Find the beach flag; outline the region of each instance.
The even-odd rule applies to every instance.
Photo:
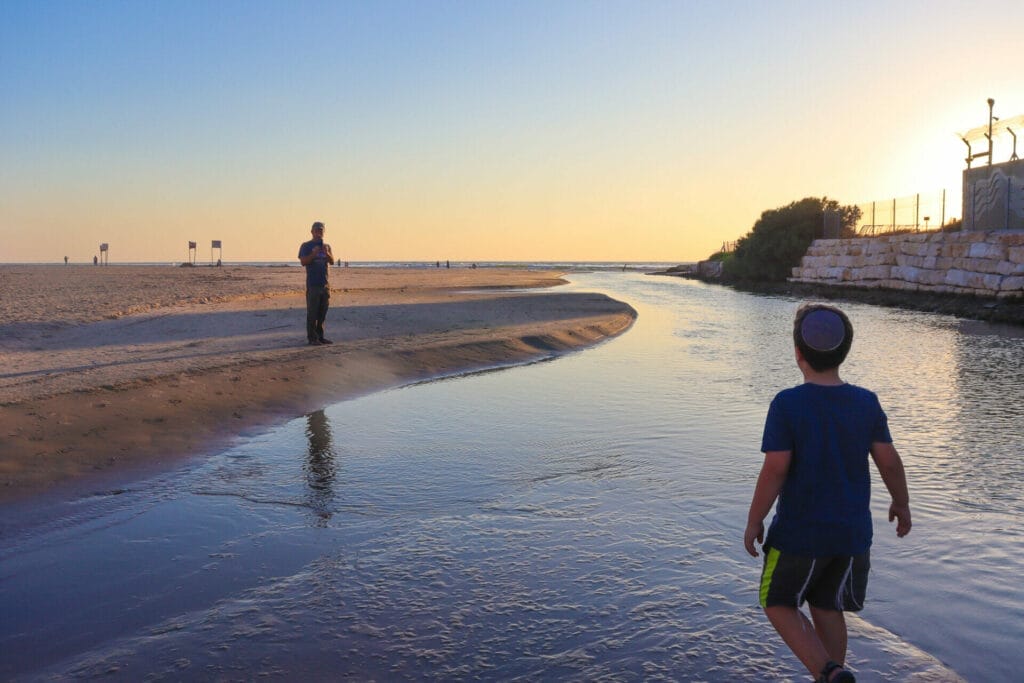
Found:
[[[222,245],[221,244],[221,240],[213,240],[211,246],[211,248],[218,249],[220,249]]]
[[[189,249],[196,249],[198,244],[194,241],[189,241],[188,244]]]

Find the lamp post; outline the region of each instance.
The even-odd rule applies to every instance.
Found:
[[[988,138],[988,165],[992,165],[993,139],[993,121],[997,119],[993,115],[994,99],[989,97],[987,101],[990,109],[990,114],[987,138]]]

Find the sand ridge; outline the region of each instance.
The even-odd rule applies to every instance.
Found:
[[[637,314],[629,306],[600,294],[564,293],[549,288],[564,282],[558,273],[498,268],[426,269],[333,268],[332,307],[326,328],[334,346],[306,347],[302,268],[272,267],[182,268],[170,267],[0,266],[0,500],[24,497],[65,481],[88,480],[91,473],[164,467],[175,459],[214,450],[241,436],[340,400],[413,380],[537,358],[600,341],[628,329]],[[40,282],[61,283],[41,288]]]

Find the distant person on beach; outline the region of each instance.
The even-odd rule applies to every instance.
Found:
[[[317,220],[311,227],[312,239],[300,245],[298,257],[306,272],[306,295],[307,313],[306,322],[308,345],[330,344],[334,342],[324,337],[324,322],[329,306],[330,292],[328,278],[329,265],[335,262],[330,245],[323,241],[326,226]]]
[[[818,304],[801,306],[796,315],[793,332],[796,362],[806,383],[779,392],[770,404],[762,439],[764,461],[751,502],[744,537],[745,549],[756,558],[755,540],[760,543],[765,554],[758,601],[778,633],[817,681],[847,683],[856,679],[844,666],[848,642],[844,611],[859,612],[865,600],[872,533],[868,455],[870,454],[892,498],[888,515],[890,521],[897,520],[896,535],[901,538],[911,531],[911,516],[904,467],[890,435],[886,415],[875,393],[840,380],[839,369],[852,344],[853,328],[847,316],[837,308]],[[778,498],[778,503],[765,540],[763,521]],[[812,623],[799,609],[805,601],[809,604]]]
[[[98,257],[94,255],[93,261],[94,265],[94,266],[98,264]]]

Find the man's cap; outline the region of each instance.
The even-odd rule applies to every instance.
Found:
[[[324,229],[325,227],[324,223],[319,221],[315,222],[314,222],[311,229],[315,230],[316,229]]]
[[[846,327],[841,316],[831,309],[816,309],[806,314],[801,322],[800,329],[800,336],[809,348],[821,352],[833,351],[842,345],[846,337]]]

